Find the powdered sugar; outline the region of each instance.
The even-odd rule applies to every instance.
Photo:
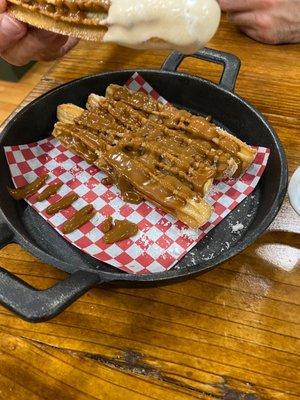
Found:
[[[235,225],[231,225],[231,229],[232,233],[236,233],[242,230],[243,228],[244,230],[244,225],[241,223],[237,222]]]
[[[179,228],[175,226],[174,229],[177,235],[188,239],[191,240],[197,240],[197,239],[199,236],[200,230],[194,230],[183,226]]]

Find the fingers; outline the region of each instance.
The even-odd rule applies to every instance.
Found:
[[[228,16],[229,20],[236,25],[240,27],[244,27],[264,29],[269,27],[269,23],[268,25],[269,20],[268,16],[262,13],[254,12],[239,12],[237,13],[233,13]]]
[[[219,0],[219,1],[222,11],[229,13],[246,11],[250,10],[252,6],[251,3],[254,1],[248,0]]]
[[[246,35],[256,41],[267,44],[278,44],[279,40],[276,33],[263,32],[259,30],[251,28],[252,27],[244,27],[242,30]]]
[[[27,29],[26,25],[18,21],[12,17],[5,13],[1,13],[0,16],[0,54],[7,50],[21,39],[26,35]],[[3,5],[3,1],[2,3],[1,4]]]
[[[64,45],[61,50],[61,56],[62,56],[68,52],[74,47],[78,44],[79,40],[80,39],[69,37],[67,41]]]
[[[39,29],[33,28],[27,28],[27,25],[20,22],[5,12],[7,5],[6,0],[0,0],[0,57],[8,62],[17,66],[21,66],[26,64],[32,60],[37,60],[50,61],[60,57],[66,53],[78,43],[77,39],[71,38]]]
[[[51,34],[51,41],[54,41],[53,46],[48,46],[43,50],[39,51],[33,59],[37,61],[52,61],[63,56],[75,46],[79,41],[79,39],[75,38],[68,37],[56,34]],[[41,36],[49,35],[49,32],[45,31],[40,31]]]
[[[31,28],[28,32],[26,36],[22,38],[4,51],[1,54],[4,59],[10,63],[19,66],[27,64],[30,60],[41,61],[51,61],[57,59],[65,54],[78,43],[77,39],[57,34],[47,31],[34,28]]]
[[[2,53],[2,57],[9,62],[20,66],[25,64],[32,60],[39,60],[50,61],[55,59],[64,54],[65,48],[69,48],[68,37],[60,35],[43,30],[33,28],[28,31],[27,35],[3,52]]]
[[[272,4],[274,0],[219,0],[219,1],[222,11],[229,13],[242,12],[254,10],[258,9],[262,9],[268,7]]]
[[[280,42],[279,31],[278,27],[274,26],[272,22],[272,18],[267,14],[259,12],[247,12],[243,13],[235,13],[229,15],[229,19],[242,31],[247,35],[253,39],[263,43],[270,44],[276,44]]]
[[[221,6],[228,14],[228,19],[242,31],[252,38],[258,41],[269,44],[290,43],[296,43],[300,41],[300,0],[219,0]]]
[[[6,9],[7,5],[5,0],[0,0],[0,13],[4,13],[4,12]]]
[[[0,0],[0,54],[14,44],[19,40],[26,35],[27,30],[26,25],[18,21],[12,17],[5,13],[7,5],[5,0]]]

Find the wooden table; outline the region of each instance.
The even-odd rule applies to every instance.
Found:
[[[212,271],[187,282],[153,289],[94,289],[59,316],[49,322],[35,325],[22,321],[1,307],[0,356],[0,399],[26,400],[106,399],[113,400],[157,399],[170,400],[204,399],[251,400],[265,399],[296,400],[300,397],[299,376],[299,290],[300,280],[299,265],[300,219],[286,200],[280,213],[266,234],[240,255]],[[236,91],[259,108],[275,127],[286,149],[291,173],[300,163],[299,109],[300,95],[299,45],[274,47],[256,43],[237,32],[224,20],[221,29],[210,47],[234,53],[242,59],[242,67]],[[31,100],[48,89],[75,78],[103,71],[129,68],[160,67],[167,53],[137,52],[112,46],[83,44],[57,63],[43,79],[26,101]],[[0,264],[37,287],[46,288],[65,276],[50,266],[43,264],[14,244],[0,251]],[[183,63],[182,70],[217,81],[221,68],[203,62],[189,59]]]

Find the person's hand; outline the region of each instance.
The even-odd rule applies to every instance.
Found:
[[[218,0],[223,11],[228,13],[230,21],[237,25],[242,31],[252,38],[258,41],[269,44],[296,43],[300,42],[300,0]]]
[[[17,66],[26,65],[30,60],[41,61],[39,60],[50,61],[62,56],[77,44],[78,40],[31,27],[18,21],[6,13],[6,0],[0,0],[0,57],[12,64]]]

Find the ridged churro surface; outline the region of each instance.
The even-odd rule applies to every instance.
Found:
[[[203,198],[215,179],[238,176],[253,162],[255,151],[250,147],[231,135],[219,129],[207,119],[189,113],[171,106],[162,104],[141,93],[134,93],[123,87],[112,85],[107,89],[106,97],[91,95],[88,100],[86,110],[70,104],[58,106],[58,121],[54,130],[54,136],[58,137],[64,145],[88,161],[98,166],[108,174],[119,187],[124,198],[137,198],[149,200],[195,229],[209,220],[212,210]]]

